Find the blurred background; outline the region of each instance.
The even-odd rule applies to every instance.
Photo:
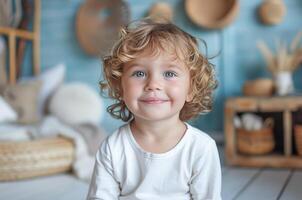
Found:
[[[215,92],[213,110],[208,114],[200,116],[189,123],[206,132],[214,138],[218,144],[227,144],[219,150],[230,164],[241,166],[286,168],[302,168],[301,158],[296,158],[302,154],[302,136],[294,136],[295,125],[302,124],[302,41],[302,0],[296,0],[156,0],[4,0],[0,0],[0,140],[4,146],[0,151],[7,152],[18,147],[16,142],[32,142],[36,139],[47,139],[46,143],[38,143],[39,148],[43,146],[49,148],[40,150],[39,155],[29,147],[33,143],[27,143],[19,149],[29,148],[27,155],[38,156],[38,160],[44,158],[49,159],[51,149],[60,144],[62,153],[55,153],[58,163],[55,169],[46,164],[36,168],[41,170],[17,174],[11,167],[19,167],[8,163],[15,154],[8,155],[2,164],[2,180],[14,180],[67,171],[71,168],[79,179],[89,179],[91,170],[82,170],[93,163],[93,156],[100,141],[123,123],[111,117],[105,110],[113,101],[101,96],[98,82],[102,80],[102,64],[101,59],[110,49],[117,37],[120,27],[132,21],[141,19],[148,16],[157,21],[170,21],[192,35],[204,40],[207,44],[200,43],[200,48],[215,66],[219,85]],[[249,138],[251,143],[238,146],[240,140],[233,139],[239,135],[240,130],[245,130],[249,136],[255,131],[260,131],[260,138]],[[244,159],[270,153],[254,162]],[[61,135],[70,140],[57,141],[48,141]],[[84,160],[74,148],[82,150],[86,156]],[[254,140],[267,142],[254,144]],[[269,136],[261,138],[267,131]],[[31,170],[35,165],[28,165]],[[301,144],[295,144],[299,139]]]
[[[189,18],[184,6],[184,1],[175,0],[165,1],[124,1],[129,16],[129,20],[136,20],[147,16],[150,9],[156,2],[164,2],[168,4],[172,10],[173,14],[173,22],[191,34],[206,41],[208,49],[208,57],[217,56],[211,60],[216,67],[219,82],[219,86],[215,94],[215,104],[212,112],[208,115],[199,117],[193,124],[205,131],[209,132],[222,133],[223,129],[223,109],[224,101],[230,96],[237,96],[242,95],[241,89],[245,81],[262,77],[271,77],[266,67],[265,61],[257,48],[256,44],[258,40],[262,40],[270,44],[270,48],[275,48],[274,44],[275,40],[279,38],[289,43],[301,28],[302,24],[301,1],[297,0],[287,0],[285,5],[287,10],[280,23],[274,26],[261,23],[257,10],[263,1],[262,0],[248,1],[241,0],[237,16],[228,25],[222,29],[209,30],[193,22]],[[88,84],[98,91],[98,81],[102,80],[101,73],[102,64],[99,56],[90,57],[81,47],[76,36],[76,20],[77,12],[84,2],[75,0],[57,1],[44,1],[41,1],[41,71],[45,70],[59,63],[64,63],[66,66],[65,82],[76,81],[80,81]],[[104,98],[104,116],[101,123],[108,132],[110,132],[119,126],[121,122],[113,119],[105,112],[105,107],[112,102]],[[25,59],[22,67],[24,74],[28,75],[31,73],[30,54],[29,48],[25,55]],[[302,89],[302,71],[300,67],[294,74],[295,85],[297,89]],[[109,12],[110,7],[106,7],[102,12]],[[103,29],[109,29],[111,24],[106,24]],[[202,17],[203,13],[196,13]]]
[[[207,25],[203,26],[191,20],[189,15],[184,6],[185,1],[178,0],[152,1],[140,1],[132,0],[123,2],[123,5],[116,6],[113,2],[109,5],[98,8],[99,12],[97,16],[88,16],[86,21],[98,20],[93,23],[98,26],[99,36],[92,36],[99,40],[103,38],[103,43],[111,37],[101,33],[119,24],[111,24],[105,23],[106,18],[113,17],[109,15],[117,14],[116,18],[121,17],[125,21],[133,21],[148,16],[150,9],[157,3],[163,3],[167,5],[173,15],[171,20],[187,32],[206,41],[209,57],[214,57],[211,61],[215,64],[219,82],[219,86],[215,94],[215,104],[213,110],[210,114],[200,117],[192,123],[203,130],[216,133],[223,131],[223,108],[224,102],[229,96],[242,96],[242,88],[244,81],[264,77],[273,78],[266,67],[265,61],[257,47],[257,41],[262,40],[269,44],[270,49],[274,49],[276,40],[280,39],[288,43],[294,38],[301,28],[301,1],[297,0],[282,1],[286,10],[276,25],[264,24],[260,19],[258,8],[264,1],[260,0],[250,1],[241,0],[237,13],[227,24],[220,29],[208,29]],[[82,48],[77,37],[77,16],[81,7],[90,1],[73,0],[53,1],[41,0],[40,42],[40,48],[41,71],[44,71],[60,63],[66,64],[66,72],[64,81],[68,82],[75,81],[85,82],[98,91],[98,81],[102,80],[101,71],[102,64],[100,55],[90,55]],[[109,133],[122,123],[112,118],[105,111],[105,107],[112,102],[107,99],[103,99],[104,103],[103,117],[101,123]],[[30,43],[25,52],[24,59],[21,66],[23,75],[28,76],[32,74]],[[221,16],[228,5],[218,4],[215,8],[215,1],[202,1],[196,5],[202,7],[203,3],[213,4],[212,12],[217,12],[216,18]],[[220,24],[203,13],[199,11],[192,10],[192,15],[203,20],[207,24]],[[296,88],[300,90],[302,86],[301,73],[301,67],[293,74]],[[89,33],[94,31],[83,25],[80,31]],[[86,12],[93,9],[87,7]],[[109,47],[99,42],[101,46]],[[124,11],[128,14],[118,13]],[[99,1],[100,6],[103,1]]]

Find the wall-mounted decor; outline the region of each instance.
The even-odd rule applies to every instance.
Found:
[[[129,22],[129,12],[127,4],[120,0],[106,0],[102,1],[94,0],[86,0],[79,9],[77,13],[76,20],[76,34],[80,45],[86,53],[92,56],[103,56],[107,54],[116,39],[117,39],[120,28]]]
[[[239,4],[238,0],[185,0],[185,9],[187,13],[187,14],[192,21],[199,26],[210,29],[217,29],[222,28],[230,24],[234,20],[238,13],[239,9]]]
[[[150,9],[148,14],[151,19],[157,22],[171,22],[173,17],[173,11],[171,7],[168,3],[161,2],[157,2],[159,3],[155,3]]]
[[[286,43],[279,40],[276,46],[277,48],[275,53],[271,50],[268,47],[263,41],[258,42],[258,47],[260,51],[264,57],[267,65],[268,70],[271,72],[274,77],[275,81],[276,91],[278,95],[288,95],[294,93],[294,88],[292,76],[292,73],[298,68],[302,61],[302,45],[299,45],[300,41],[302,38],[302,32],[299,32],[293,40],[289,48],[288,48]]]
[[[264,24],[271,25],[275,25],[281,23],[286,13],[286,8],[284,3],[283,0],[264,0],[264,1],[259,7],[258,11],[259,17]]]

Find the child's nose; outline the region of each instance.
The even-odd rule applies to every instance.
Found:
[[[145,86],[145,90],[147,91],[160,90],[162,89],[162,84],[158,77],[152,76],[150,76],[147,80],[147,82]]]

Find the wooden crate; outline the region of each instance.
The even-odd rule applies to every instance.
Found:
[[[278,167],[293,168],[302,168],[302,156],[299,156],[293,153],[292,149],[294,144],[292,140],[293,136],[292,129],[292,113],[302,106],[302,96],[287,96],[285,97],[271,97],[267,98],[249,97],[245,97],[231,98],[226,101],[225,108],[225,142],[226,140],[225,151],[226,161],[228,165],[233,165],[251,167],[273,167],[280,168]],[[283,140],[284,152],[280,153],[273,153],[265,155],[256,155],[254,156],[241,154],[237,151],[236,134],[235,128],[233,122],[234,116],[240,112],[258,112],[262,113],[275,112],[281,112],[283,121],[283,131],[282,129],[283,136]]]

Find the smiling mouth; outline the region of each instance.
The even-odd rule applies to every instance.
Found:
[[[139,100],[142,102],[148,104],[160,104],[168,102],[170,100],[157,99],[149,98],[151,99],[147,99]]]

